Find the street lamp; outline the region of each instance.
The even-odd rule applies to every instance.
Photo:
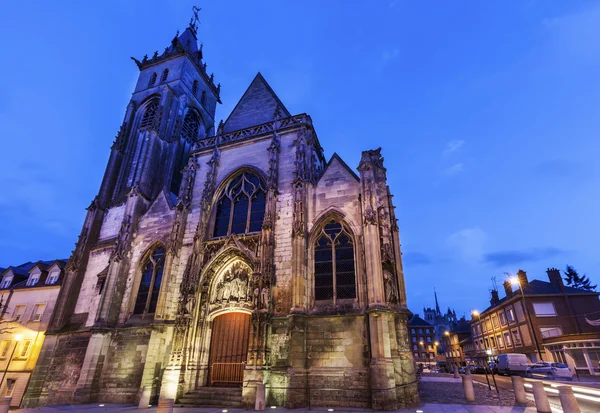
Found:
[[[488,364],[488,358],[491,353],[491,349],[488,353],[487,343],[486,342],[486,337],[483,337],[484,349],[485,349],[486,357],[486,362],[484,367],[484,371],[489,390],[491,390],[489,379],[487,374]],[[479,324],[481,325],[481,315],[477,310],[473,310],[471,315],[478,317]],[[491,373],[497,393],[499,394],[499,390],[492,369]],[[482,334],[483,336],[483,328],[481,328]]]
[[[518,285],[521,295],[523,304],[523,308],[528,320],[528,324],[534,340],[535,342],[539,360],[537,361],[542,361],[542,356],[539,344],[537,337],[530,314],[527,308],[525,301],[525,297],[523,289],[520,281],[517,276],[512,276],[509,280],[512,285]]]
[[[1,387],[4,379],[6,375],[11,362],[14,355],[14,353],[19,343],[23,338],[24,337],[20,334],[16,334],[14,338],[15,338],[15,345],[8,360],[4,373],[1,380],[0,381],[0,389]]]

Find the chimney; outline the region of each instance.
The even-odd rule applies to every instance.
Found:
[[[547,272],[548,278],[550,283],[558,287],[561,292],[564,292],[564,284],[559,270],[555,268],[548,268],[546,272]]]
[[[495,306],[498,304],[499,300],[499,295],[498,290],[494,289],[492,289],[491,292],[491,297],[490,302],[491,306]]]
[[[517,273],[517,276],[519,280],[520,285],[524,288],[528,284],[528,280],[526,272],[523,270],[519,269]]]
[[[513,293],[512,286],[513,285],[509,282],[511,281],[506,280],[503,284],[505,291],[505,293],[507,297],[511,297]]]

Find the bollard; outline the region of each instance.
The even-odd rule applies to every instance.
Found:
[[[148,408],[150,403],[151,390],[151,386],[144,386],[142,390],[142,394],[139,401],[138,408]]]
[[[467,375],[471,375],[471,371],[470,366],[467,366],[466,371],[465,369],[465,374]]]
[[[559,397],[563,411],[570,413],[582,413],[579,407],[572,388],[569,386],[558,386],[557,388],[559,392]]]
[[[13,397],[0,397],[0,413],[8,413],[9,409],[10,409],[10,405],[12,398]]]
[[[261,383],[258,383],[256,389],[256,393],[255,410],[260,411],[266,410],[265,409],[265,384]]]
[[[512,383],[513,389],[515,395],[515,399],[517,403],[525,404],[528,402],[524,386],[523,379],[521,376],[511,376]]]
[[[159,399],[158,404],[157,413],[173,413],[174,399],[170,399],[163,398]]]
[[[533,387],[533,391],[536,407],[538,413],[552,413],[552,411],[548,399],[547,395],[542,382],[538,381],[532,382]]]
[[[466,376],[462,376],[462,381],[465,399],[466,401],[470,402],[474,402],[475,400],[475,396],[473,386],[473,379],[471,375],[464,375]]]
[[[454,376],[452,377],[456,378],[459,378],[460,376],[459,377],[459,372],[458,367],[455,366],[454,369],[453,374],[454,372]]]

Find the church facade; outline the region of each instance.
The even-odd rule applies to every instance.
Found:
[[[197,48],[197,27],[195,20],[163,53],[135,61],[141,73],[114,144],[100,189],[89,207],[77,244],[68,262],[56,308],[23,404],[28,407],[61,403],[108,402],[137,403],[145,393],[151,401],[164,396],[186,405],[201,402],[209,390],[212,401],[226,400],[231,404],[253,406],[258,382],[266,385],[267,405],[297,407],[310,405],[359,406],[390,410],[418,402],[414,364],[407,332],[408,315],[397,222],[380,149],[364,151],[355,174],[336,153],[327,162],[309,115],[291,115],[261,75],[256,76],[226,121],[214,126],[220,87],[207,72],[201,48]]]

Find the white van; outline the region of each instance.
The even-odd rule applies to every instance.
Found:
[[[509,353],[507,354],[502,354],[498,355],[498,362],[497,366],[498,370],[498,374],[504,375],[505,374],[509,376],[512,374],[519,375],[525,375],[529,366],[529,363],[526,355],[517,353]]]

